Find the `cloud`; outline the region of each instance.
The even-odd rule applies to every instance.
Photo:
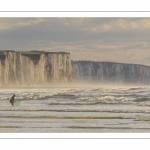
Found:
[[[150,18],[87,18],[65,18],[61,17],[63,18],[0,18],[0,26],[5,26],[10,29],[11,28],[17,27],[20,26],[33,26],[36,24],[43,22],[51,27],[53,27],[53,25],[60,26],[58,25],[63,26],[69,28],[77,28],[80,30],[98,31],[99,32],[104,31],[115,30],[124,29],[128,30],[135,29],[141,29],[141,30],[150,28]]]
[[[21,20],[17,22],[17,26],[32,26],[30,25],[35,26],[33,25],[38,24],[47,20],[43,18],[33,18],[31,19],[25,20],[19,19]]]
[[[6,30],[13,29],[24,26],[35,26],[33,25],[38,24],[45,21],[45,19],[43,18],[0,18],[0,30]]]
[[[20,51],[23,50],[30,50],[37,49],[35,50],[56,51],[63,51],[70,52],[72,59],[77,60],[86,60],[88,59],[98,61],[110,61],[121,62],[140,63],[150,65],[150,62],[146,58],[150,57],[150,51],[149,53],[150,45],[150,18],[0,18],[0,49],[12,49]]]
[[[95,32],[99,32],[110,31],[110,30],[112,31],[116,31],[121,29],[122,31],[125,30],[125,31],[127,30],[131,31],[129,30],[145,30],[150,28],[150,18],[105,18],[101,19],[97,18],[93,18],[91,19],[90,19],[86,25],[83,29],[83,30],[87,30]],[[101,21],[98,20],[103,20]],[[96,21],[97,20],[99,21]]]

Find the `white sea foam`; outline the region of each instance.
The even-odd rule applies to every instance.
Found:
[[[13,130],[17,125],[18,131],[26,128],[30,128],[30,124],[32,124],[31,128],[32,127],[36,127],[43,131],[53,131],[46,128],[40,129],[43,123],[51,124],[53,121],[54,123],[51,127],[56,131],[58,131],[56,126],[65,131],[72,132],[79,131],[79,127],[84,127],[82,131],[93,132],[95,131],[100,132],[109,131],[113,132],[115,128],[116,129],[122,128],[120,131],[124,132],[123,127],[130,127],[130,130],[125,131],[145,131],[144,127],[148,133],[150,131],[146,125],[144,121],[149,121],[148,116],[150,112],[149,108],[150,104],[150,88],[146,87],[130,88],[97,88],[99,87],[94,88],[90,87],[91,88],[70,87],[72,88],[59,88],[19,89],[0,89],[0,113],[1,111],[0,121],[4,123],[0,127],[0,131],[13,131],[9,128],[4,128],[11,126]],[[16,95],[15,99],[22,100],[19,106],[12,107],[9,100],[14,93]],[[101,126],[105,127],[105,129],[96,129]],[[38,121],[38,126],[36,126],[36,120]],[[29,131],[33,131],[33,128],[29,129]],[[109,125],[113,128],[111,130]],[[15,118],[16,115],[19,118]],[[32,117],[36,117],[33,120]],[[115,118],[115,124],[113,123]],[[93,130],[92,127],[96,127]],[[33,126],[32,122],[35,123]],[[71,117],[70,119],[66,117]],[[62,117],[59,116],[64,116],[64,118]],[[30,123],[29,125],[28,120]],[[102,117],[102,119],[99,118]]]

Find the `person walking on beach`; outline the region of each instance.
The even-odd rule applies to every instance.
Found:
[[[10,102],[12,105],[13,107],[14,105],[15,98],[14,100],[15,94],[11,97]]]

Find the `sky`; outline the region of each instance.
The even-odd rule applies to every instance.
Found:
[[[89,18],[91,17],[79,18],[81,17],[76,18],[70,17],[72,18],[64,17],[56,18],[52,17],[42,18],[28,18],[24,17],[20,18],[10,18],[0,17],[0,50],[16,50],[14,51],[36,50],[52,52],[57,52],[61,51],[66,52],[70,52],[72,60],[80,60],[103,61],[138,64],[142,64],[145,65],[150,66],[150,18],[109,18],[99,17]]]

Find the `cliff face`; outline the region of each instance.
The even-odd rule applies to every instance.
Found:
[[[70,57],[69,53],[60,52],[56,53],[49,52],[51,53],[43,52],[23,52],[5,51],[1,51],[0,54],[0,85],[30,85],[56,83],[60,83],[73,82],[74,80],[71,63]]]
[[[146,84],[150,84],[150,67],[141,65],[131,64],[116,63],[106,62],[101,62],[79,61],[72,61],[72,65],[71,63],[70,54],[62,52],[55,53],[51,52],[50,53],[46,52],[24,52],[4,51],[0,51],[0,85],[40,85],[47,84],[49,85],[55,83],[63,83],[74,82],[74,77],[77,82],[80,81],[100,83],[106,82],[113,83],[127,83]]]
[[[146,84],[150,84],[150,67],[145,66],[141,65],[131,64],[113,63],[109,62],[99,62],[81,61],[72,61],[72,65],[74,76],[77,81],[91,81],[100,82],[119,83],[127,83]]]

